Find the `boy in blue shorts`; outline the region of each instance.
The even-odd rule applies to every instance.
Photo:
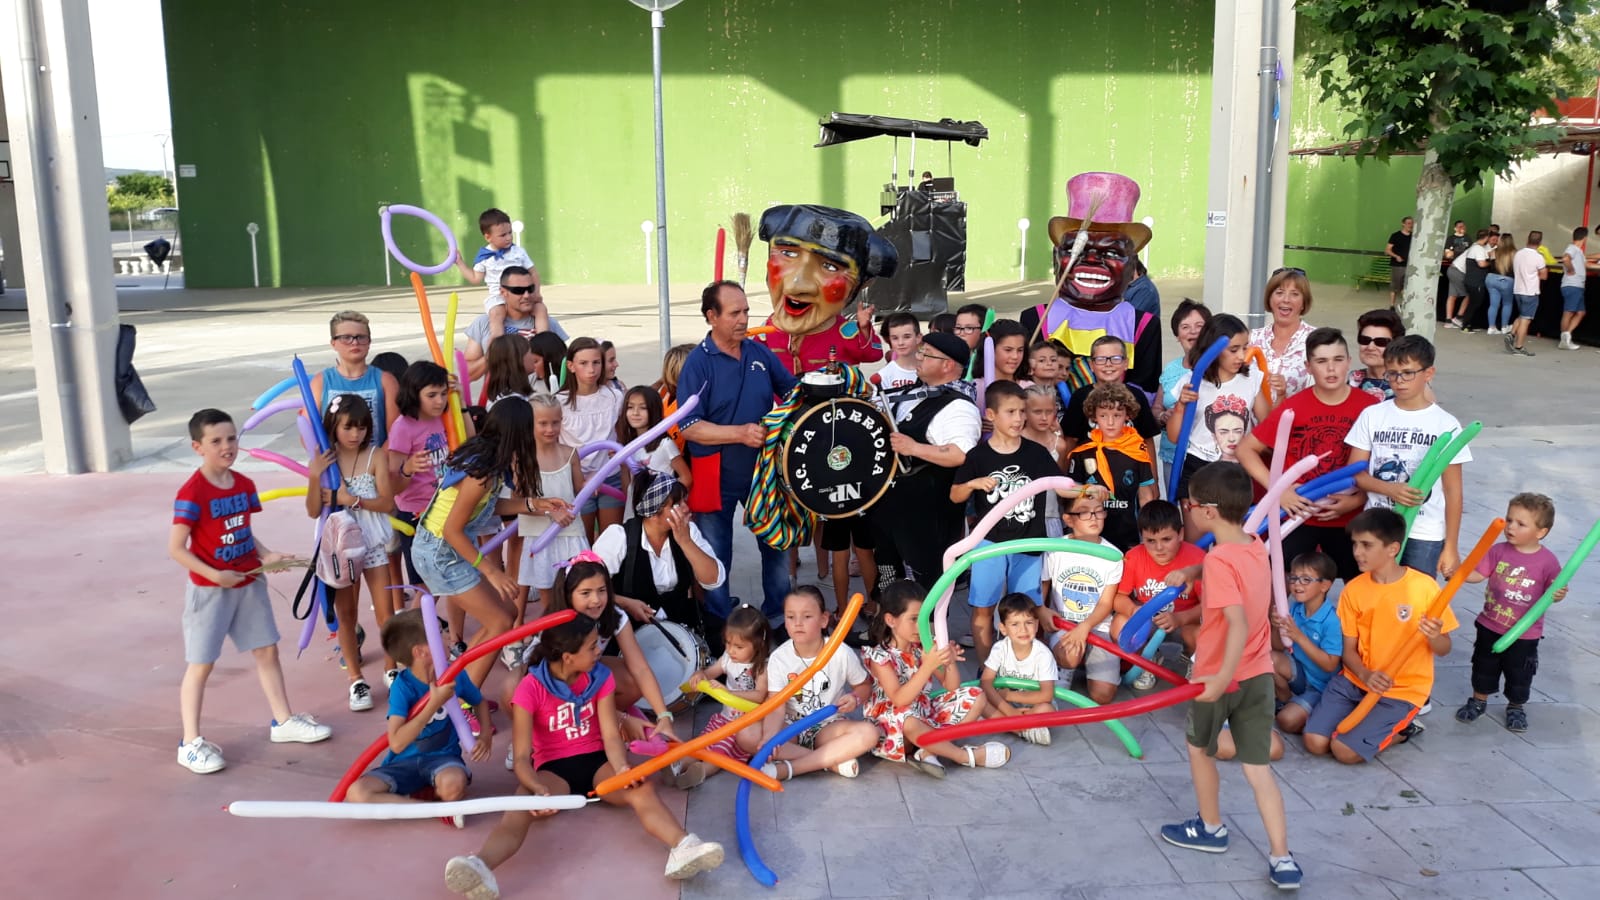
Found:
[[[1337,565],[1331,557],[1319,551],[1297,555],[1291,562],[1287,588],[1293,597],[1288,618],[1272,613],[1274,645],[1273,656],[1276,699],[1282,705],[1276,716],[1277,726],[1286,733],[1297,734],[1303,731],[1308,716],[1314,710],[1329,679],[1340,668],[1344,640],[1336,605],[1327,602],[1327,595],[1337,574]]]
[[[431,686],[434,665],[420,609],[410,609],[392,616],[381,631],[383,651],[403,667],[390,688],[387,724],[389,750],[379,766],[358,779],[347,792],[349,802],[415,802],[413,795],[431,788],[438,800],[449,802],[463,799],[471,776],[462,757],[460,740],[446,713],[446,706],[457,698],[472,706],[478,722],[489,722],[487,703],[463,670],[451,685]],[[486,728],[478,736],[471,756],[475,762],[490,758],[493,731]],[[423,697],[427,700],[414,717],[409,712]]]
[[[202,458],[201,466],[177,492],[169,541],[169,556],[189,572],[183,617],[186,668],[181,689],[181,712],[184,735],[176,756],[178,763],[198,775],[220,771],[226,764],[219,747],[200,736],[200,719],[205,685],[220,654],[224,637],[230,638],[236,649],[254,654],[260,681],[274,717],[269,734],[272,742],[319,742],[331,736],[331,730],[307,714],[292,714],[276,645],[279,636],[261,569],[288,559],[285,554],[270,552],[253,534],[249,517],[262,509],[254,483],[248,477],[230,471],[238,452],[238,434],[230,415],[217,409],[203,409],[193,415],[188,425],[192,449]]]

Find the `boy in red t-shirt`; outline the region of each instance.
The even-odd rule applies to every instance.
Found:
[[[260,679],[274,717],[270,730],[271,741],[312,743],[328,739],[332,731],[309,715],[291,713],[276,645],[279,637],[261,568],[286,560],[286,555],[269,551],[252,533],[250,515],[262,509],[252,480],[230,471],[238,451],[238,435],[230,415],[217,409],[202,409],[188,422],[192,446],[203,464],[177,492],[169,541],[169,556],[189,571],[183,617],[186,669],[181,688],[181,711],[184,735],[177,754],[179,764],[200,775],[215,772],[226,766],[219,747],[200,736],[199,723],[205,684],[221,651],[224,636],[231,638],[237,650],[250,650],[256,659]]]
[[[1121,629],[1136,610],[1169,586],[1190,583],[1168,610],[1158,613],[1153,620],[1156,627],[1180,638],[1186,655],[1193,656],[1200,625],[1200,585],[1197,576],[1206,554],[1193,544],[1184,541],[1181,515],[1175,504],[1162,500],[1154,500],[1144,505],[1137,514],[1141,543],[1125,554],[1123,574],[1115,601],[1112,631],[1114,638],[1120,638]],[[1144,672],[1135,683],[1135,689],[1147,690],[1154,686],[1154,675]]]
[[[1362,411],[1378,402],[1376,396],[1349,386],[1350,354],[1344,337],[1338,329],[1327,327],[1314,329],[1306,338],[1307,369],[1313,380],[1310,390],[1300,391],[1278,406],[1235,449],[1238,460],[1263,491],[1269,486],[1270,468],[1264,457],[1270,456],[1285,409],[1295,413],[1282,467],[1286,469],[1309,455],[1322,454],[1321,463],[1299,481],[1304,483],[1346,466],[1351,451],[1345,440]],[[1279,503],[1291,516],[1311,512],[1306,522],[1282,538],[1284,558],[1290,560],[1319,549],[1334,560],[1338,577],[1347,584],[1359,574],[1345,525],[1366,506],[1366,492],[1356,489],[1330,497],[1316,505],[1304,500],[1292,488],[1284,492]]]
[[[1289,852],[1283,800],[1269,764],[1274,713],[1273,664],[1270,651],[1269,617],[1272,601],[1266,547],[1242,527],[1252,497],[1251,478],[1235,463],[1215,462],[1202,467],[1189,482],[1189,520],[1203,533],[1212,533],[1217,541],[1202,566],[1206,589],[1192,680],[1205,689],[1189,706],[1187,726],[1188,753],[1199,811],[1196,818],[1161,827],[1161,838],[1177,846],[1220,854],[1228,848],[1228,831],[1222,823],[1216,755],[1219,735],[1228,726],[1261,815],[1269,846],[1269,880],[1281,889],[1298,889],[1303,873]]]

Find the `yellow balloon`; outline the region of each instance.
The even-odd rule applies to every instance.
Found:
[[[757,707],[758,703],[733,694],[721,686],[703,678],[698,683],[691,685],[686,683],[680,686],[684,692],[697,692],[707,695],[729,707],[736,709],[742,712],[750,712]]]
[[[297,496],[302,497],[306,495],[308,488],[307,484],[299,486],[276,488],[260,492],[259,498],[262,503],[286,497]]]

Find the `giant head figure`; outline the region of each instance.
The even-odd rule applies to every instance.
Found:
[[[1151,239],[1151,230],[1142,223],[1131,221],[1140,195],[1139,185],[1127,176],[1104,172],[1090,172],[1077,175],[1068,181],[1069,215],[1050,218],[1048,232],[1055,251],[1058,270],[1066,269],[1058,283],[1057,296],[1076,308],[1105,311],[1115,306],[1134,277],[1133,259]],[[1081,253],[1074,263],[1071,257],[1087,222]]]
[[[865,218],[843,210],[815,205],[784,205],[767,209],[761,216],[758,235],[769,244],[767,279],[773,310],[770,322],[783,332],[797,337],[812,334],[834,326],[841,310],[856,297],[862,287],[872,278],[893,275],[899,261],[893,244],[875,232]]]

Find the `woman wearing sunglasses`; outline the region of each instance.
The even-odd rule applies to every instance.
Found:
[[[1379,401],[1393,399],[1393,390],[1385,375],[1384,351],[1392,341],[1407,334],[1399,314],[1390,309],[1374,309],[1360,316],[1358,320],[1357,349],[1361,366],[1352,366],[1349,378],[1350,385],[1375,396]]]
[[[1312,293],[1304,270],[1297,268],[1281,268],[1273,272],[1265,288],[1265,306],[1270,316],[1269,324],[1253,330],[1250,335],[1250,346],[1260,348],[1265,355],[1274,404],[1310,386],[1312,379],[1307,369],[1305,339],[1315,329],[1302,318],[1312,308]]]

